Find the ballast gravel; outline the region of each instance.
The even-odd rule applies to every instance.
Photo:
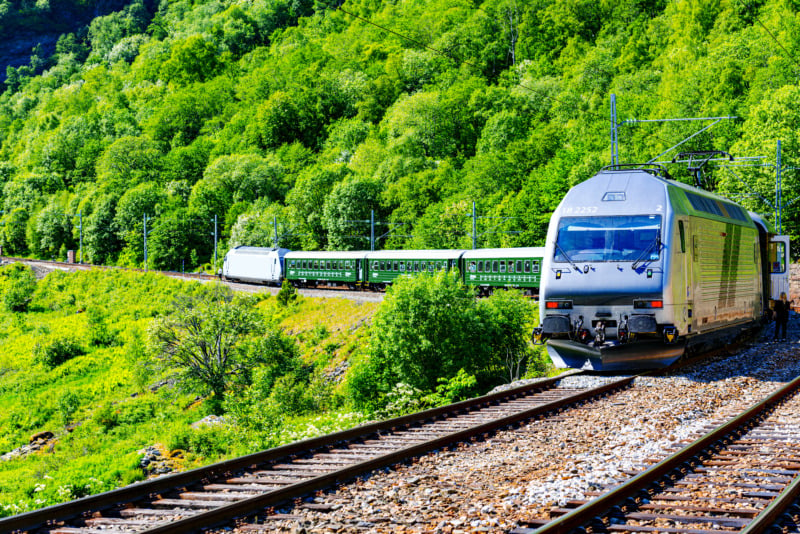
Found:
[[[679,372],[676,376],[636,378],[633,387],[599,400],[561,413],[557,417],[532,422],[515,430],[501,431],[486,441],[460,445],[456,450],[444,450],[421,457],[410,464],[382,470],[356,482],[316,496],[310,508],[301,504],[271,511],[256,520],[263,532],[320,533],[360,532],[391,533],[436,532],[440,533],[505,532],[527,519],[548,518],[550,509],[571,500],[587,498],[587,493],[607,490],[671,453],[679,443],[691,441],[770,394],[782,384],[800,375],[800,328],[794,315],[790,324],[790,341],[779,343],[761,341],[737,352]],[[588,387],[613,379],[606,376],[567,376],[560,381],[560,387]],[[232,529],[253,531],[253,524]]]

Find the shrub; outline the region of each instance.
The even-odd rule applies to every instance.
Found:
[[[30,268],[19,263],[15,263],[0,269],[0,293],[2,296],[2,302],[5,309],[12,312],[21,312],[26,311],[36,288],[36,281],[34,273]]]
[[[43,365],[48,368],[54,368],[77,356],[84,354],[85,350],[77,340],[70,336],[59,336],[46,341],[38,343],[34,346],[33,353],[34,361]]]
[[[278,304],[282,307],[285,307],[292,303],[296,301],[297,297],[297,291],[295,287],[285,279],[284,279],[282,283],[281,288],[276,296]]]

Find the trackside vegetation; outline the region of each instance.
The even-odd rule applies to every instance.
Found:
[[[219,284],[180,281],[159,275],[97,269],[74,273],[55,271],[38,280],[27,266],[13,264],[0,267],[0,297],[15,296],[0,311],[0,515],[14,514],[132,483],[156,472],[145,455],[157,449],[160,468],[184,469],[352,426],[366,421],[450,402],[481,393],[516,376],[534,376],[547,369],[526,340],[535,305],[512,291],[479,300],[451,273],[400,278],[381,304],[301,297],[287,288],[281,300],[268,294],[236,294]],[[515,354],[516,367],[509,365],[508,354]]]

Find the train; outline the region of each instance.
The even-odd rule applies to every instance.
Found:
[[[758,215],[725,198],[672,179],[663,167],[645,164],[605,167],[591,178],[571,188],[551,216],[545,245],[540,292],[540,324],[533,332],[534,343],[543,344],[556,367],[609,371],[666,367],[685,355],[706,350],[761,328],[775,300],[784,292],[789,293],[789,237],[774,234],[768,224]]]
[[[535,299],[539,296],[544,247],[432,250],[328,251],[294,251],[284,248],[272,248],[239,246],[232,249],[225,255],[220,276],[224,280],[271,285],[280,285],[285,280],[297,288],[323,287],[356,290],[384,290],[400,276],[445,270],[457,270],[465,285],[475,288],[478,295],[488,295],[498,289],[518,289]]]

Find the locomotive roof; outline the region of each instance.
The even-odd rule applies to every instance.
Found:
[[[356,259],[363,259],[368,252],[369,251],[293,251],[286,254],[287,259],[299,258],[304,259]]]
[[[368,252],[366,257],[370,260],[375,259],[399,259],[430,260],[459,259],[466,250],[458,249],[456,250],[387,250]]]
[[[660,176],[647,169],[603,169],[590,179],[572,188],[559,207],[561,215],[598,215],[631,214],[647,212],[659,212],[669,205],[671,209],[678,213],[692,214],[706,218],[719,219],[750,227],[753,223],[747,211],[734,202],[711,192]]]
[[[276,252],[285,254],[289,252],[289,249],[283,248],[273,248],[263,247],[247,246],[241,245],[234,248],[229,251],[236,254],[257,255],[268,255],[271,253]]]
[[[517,247],[515,248],[492,248],[468,250],[464,253],[463,258],[466,259],[505,258],[524,258],[543,257],[545,254],[545,247]]]

